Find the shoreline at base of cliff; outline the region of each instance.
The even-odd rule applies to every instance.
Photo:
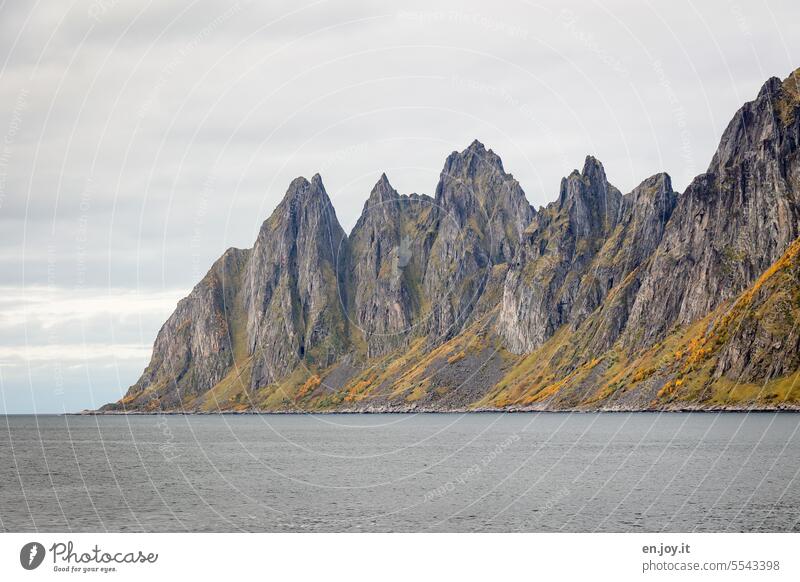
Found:
[[[749,408],[745,407],[723,406],[700,407],[694,406],[643,408],[599,408],[595,409],[579,408],[554,409],[550,408],[517,408],[443,409],[439,410],[410,408],[385,408],[326,410],[259,410],[237,411],[185,411],[175,410],[153,411],[85,411],[64,413],[65,416],[152,416],[167,415],[204,416],[223,415],[227,416],[248,415],[325,415],[348,414],[465,414],[506,413],[579,413],[583,414],[606,413],[800,413],[800,405],[788,404],[783,406]]]

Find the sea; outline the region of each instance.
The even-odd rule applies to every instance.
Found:
[[[61,532],[521,532],[800,532],[800,413],[549,413],[156,415],[82,416],[78,415],[0,416],[0,530],[10,532],[56,531]]]

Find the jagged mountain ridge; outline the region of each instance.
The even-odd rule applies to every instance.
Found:
[[[769,79],[754,101],[745,104],[730,123],[707,172],[696,178],[683,194],[674,193],[668,174],[653,175],[625,196],[608,182],[602,164],[589,155],[582,170],[563,178],[558,199],[536,213],[497,155],[477,142],[447,158],[434,197],[398,194],[382,174],[349,237],[342,231],[320,177],[293,180],[283,201],[265,222],[252,250],[229,249],[177,309],[158,333],[151,363],[123,399],[104,410],[377,410],[501,408],[623,408],[704,407],[726,405],[717,388],[736,376],[746,384],[778,382],[797,373],[797,335],[792,325],[792,278],[771,279],[769,305],[781,305],[786,317],[765,329],[744,316],[737,328],[714,336],[714,367],[698,373],[698,357],[686,364],[690,349],[677,349],[668,359],[664,346],[678,346],[688,334],[700,343],[699,326],[712,326],[777,264],[795,264],[784,255],[800,232],[797,71],[784,81]],[[752,391],[750,400],[730,399],[737,405],[777,406],[778,402]],[[793,385],[782,388],[783,403],[793,405],[800,397]]]

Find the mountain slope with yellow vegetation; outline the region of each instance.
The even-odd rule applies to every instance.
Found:
[[[593,157],[563,179],[557,201],[537,211],[529,205],[519,183],[505,169],[498,155],[477,141],[447,157],[434,196],[398,194],[383,174],[373,189],[351,234],[344,233],[319,175],[293,180],[283,201],[263,225],[252,250],[229,249],[164,324],[155,341],[151,363],[122,399],[102,408],[103,412],[567,410],[796,409],[800,403],[797,382],[800,365],[800,241],[800,73],[798,69],[783,81],[774,77],[730,120],[708,170],[695,178],[683,193],[674,193],[668,174],[658,172],[624,195],[608,181],[603,165]]]

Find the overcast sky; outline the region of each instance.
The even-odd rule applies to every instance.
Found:
[[[251,247],[259,226],[281,199],[291,178],[320,172],[345,230],[350,230],[370,189],[384,170],[400,193],[433,193],[445,156],[477,138],[500,155],[536,207],[556,198],[559,181],[591,153],[603,162],[611,182],[625,192],[656,172],[667,171],[679,191],[707,167],[725,125],[743,102],[752,99],[767,77],[784,77],[800,64],[796,1],[636,2],[402,2],[402,9],[376,2],[224,2],[6,0],[0,8],[0,412],[59,412],[98,406],[119,397],[145,367],[156,332],[175,305],[227,246]]]

